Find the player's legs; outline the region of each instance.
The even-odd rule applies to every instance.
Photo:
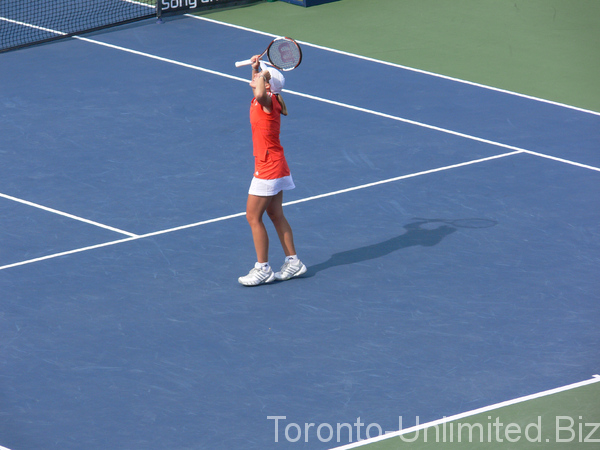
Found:
[[[257,257],[257,262],[263,263],[268,262],[269,238],[262,218],[265,211],[274,197],[269,197],[255,196],[250,194],[248,197],[246,211],[246,217],[251,229]]]
[[[283,212],[282,200],[283,198],[283,191],[281,191],[273,197],[271,202],[267,206],[266,211],[276,230],[283,249],[286,256],[296,255],[292,230]]]

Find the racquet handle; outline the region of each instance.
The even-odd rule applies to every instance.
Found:
[[[242,61],[235,62],[235,66],[238,67],[250,65],[252,64],[252,60],[250,59]]]

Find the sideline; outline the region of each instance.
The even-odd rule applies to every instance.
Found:
[[[599,172],[600,168],[540,153],[482,138],[388,114],[311,95],[284,89],[286,93],[373,115],[456,136],[475,141],[511,150],[511,152],[490,157],[461,163],[388,179],[315,196],[283,204],[290,205],[361,189],[408,178],[455,168],[499,158],[523,153]],[[1,197],[26,204],[110,230],[130,236],[126,238],[54,254],[1,266],[1,270],[68,255],[167,233],[243,216],[246,213],[239,213],[145,234],[139,235],[101,224],[33,203],[0,193]],[[248,83],[247,79],[167,58],[80,36],[72,36],[72,38],[88,43],[94,44],[190,69],[199,71],[241,82]],[[186,16],[267,35],[269,34],[188,14]],[[381,63],[383,62],[354,55],[353,56]],[[39,28],[33,25],[18,23],[21,25]],[[46,30],[58,34],[65,34],[54,30]],[[345,53],[330,49],[325,49],[334,52]],[[394,64],[389,64],[397,67],[404,68]],[[480,87],[497,90],[485,86]],[[1,20],[11,21],[0,17]],[[305,45],[313,45],[306,43],[301,43]]]
[[[418,431],[435,426],[455,421],[464,418],[487,412],[508,406],[536,399],[600,382],[600,375],[593,375],[591,379],[578,382],[557,388],[522,397],[473,410],[430,422],[372,438],[338,447],[336,447],[330,450],[348,450],[361,447],[387,439]]]
[[[600,112],[582,108],[567,104],[553,101],[499,88],[444,75],[394,63],[339,50],[322,46],[299,40],[300,44],[311,47],[376,63],[406,70],[455,82],[485,89],[515,96],[548,104],[574,110],[585,113],[600,116]],[[239,29],[245,31],[256,33],[274,38],[279,36],[265,32],[208,18],[191,14],[183,14],[189,17]]]

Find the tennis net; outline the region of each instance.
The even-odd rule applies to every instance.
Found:
[[[0,0],[0,52],[23,47],[37,43],[48,41],[138,20],[151,17],[156,15],[156,0],[6,0]]]

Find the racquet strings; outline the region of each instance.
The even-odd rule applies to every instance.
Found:
[[[286,39],[277,39],[270,45],[267,52],[267,56],[269,60],[274,66],[279,68],[284,71],[293,69],[298,66],[301,61],[302,55],[300,48],[294,41]]]

